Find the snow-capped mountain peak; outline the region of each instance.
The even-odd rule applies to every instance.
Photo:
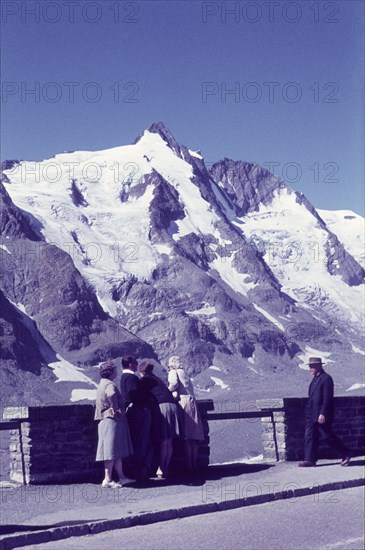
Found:
[[[216,163],[208,172],[201,154],[179,144],[169,130],[161,122],[153,124],[132,144],[99,151],[79,151],[64,153],[37,163],[24,161],[3,166],[4,184],[15,206],[36,236],[47,243],[52,243],[69,255],[106,312],[129,330],[152,346],[161,360],[176,352],[183,358],[192,374],[201,372],[201,384],[205,383],[204,370],[214,364],[226,372],[261,373],[278,362],[286,366],[299,361],[309,342],[323,348],[339,358],[346,349],[360,349],[362,333],[361,286],[365,272],[351,254],[348,239],[340,236],[339,224],[322,211],[318,213],[304,196],[286,186],[285,182],[258,165],[226,158]],[[336,334],[341,329],[341,340]]]

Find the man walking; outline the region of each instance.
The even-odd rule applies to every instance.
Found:
[[[341,466],[348,466],[350,459],[350,453],[347,447],[332,433],[334,387],[332,378],[323,369],[323,364],[321,358],[312,356],[309,360],[309,366],[313,379],[309,387],[309,394],[306,409],[305,450],[305,460],[298,464],[299,467],[314,467],[318,458],[319,435],[330,445],[336,448],[342,457]]]

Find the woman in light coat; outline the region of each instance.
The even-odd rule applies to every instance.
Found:
[[[101,365],[99,370],[101,379],[97,390],[96,403],[95,420],[99,420],[98,431],[98,444],[96,456],[96,461],[104,461],[105,475],[104,479],[102,483],[102,487],[115,489],[122,487],[122,482],[126,480],[123,471],[122,458],[132,455],[133,451],[127,421],[120,393],[114,381],[117,376],[117,369],[114,361],[107,361]],[[112,475],[114,467],[119,477],[119,482],[112,481]]]
[[[187,465],[187,469],[191,471],[197,469],[197,459],[198,441],[204,440],[202,424],[198,411],[192,382],[185,370],[178,356],[171,356],[168,363],[169,368],[168,379],[168,385],[169,389],[178,400],[183,412],[183,417],[184,441]]]

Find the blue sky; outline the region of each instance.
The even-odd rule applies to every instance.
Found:
[[[317,208],[350,209],[364,215],[364,119],[363,102],[364,90],[363,51],[364,3],[360,1],[283,1],[202,2],[198,1],[64,1],[2,1],[2,34],[1,159],[43,159],[65,150],[97,150],[130,143],[152,122],[162,120],[180,142],[194,149],[200,149],[208,163],[227,157],[265,164],[295,189],[302,191]]]

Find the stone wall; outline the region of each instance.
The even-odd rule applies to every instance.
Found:
[[[3,420],[21,420],[20,430],[16,429],[10,431],[10,479],[17,482],[30,484],[86,482],[100,482],[103,477],[103,463],[95,463],[95,458],[97,443],[97,424],[94,420],[94,405],[80,405],[51,406],[39,407],[10,407],[4,409]],[[206,416],[207,410],[212,410],[214,406],[211,400],[197,402],[203,422],[205,439],[199,446],[198,458],[200,467],[206,467],[209,462],[209,428]],[[175,449],[174,464],[176,470],[184,467],[183,448],[181,443],[176,445]]]
[[[103,464],[94,461],[97,443],[97,424],[94,420],[94,405],[67,405],[63,406],[27,407],[11,407],[4,409],[3,420],[21,420],[20,429],[10,430],[10,479],[17,482],[32,484],[84,482],[100,482],[103,477]],[[257,401],[257,409],[270,414],[262,419],[262,431],[265,459],[272,460],[303,460],[305,406],[306,398],[286,398]],[[355,455],[365,454],[365,397],[347,397],[335,397],[335,415],[333,429]],[[207,417],[208,411],[214,410],[213,400],[201,400],[198,404],[203,423],[205,440],[199,444],[198,462],[200,469],[209,465],[209,427]],[[176,471],[185,469],[183,441],[174,441],[174,454],[171,468]],[[320,458],[337,458],[332,449],[322,446],[320,450]]]
[[[26,407],[12,407],[4,410],[4,420],[21,419],[21,441],[19,430],[12,430],[10,448],[10,477],[12,481],[23,482],[23,466],[25,474],[26,483],[52,483],[86,481],[92,481],[102,478],[102,465],[94,462],[97,442],[97,423],[93,421],[94,409],[93,405],[67,405],[65,406]],[[24,465],[22,465],[21,444],[23,449]]]
[[[281,399],[261,400],[257,401],[258,408],[263,411],[271,410],[272,416],[267,418],[262,418],[262,430],[265,458],[275,460],[278,456],[279,460],[304,460],[305,407],[307,398],[285,398]],[[334,398],[335,408],[335,413],[333,425],[333,430],[350,449],[354,455],[363,455],[365,451],[365,397],[361,396],[347,396]],[[321,444],[319,451],[319,458],[340,458],[333,449]]]

